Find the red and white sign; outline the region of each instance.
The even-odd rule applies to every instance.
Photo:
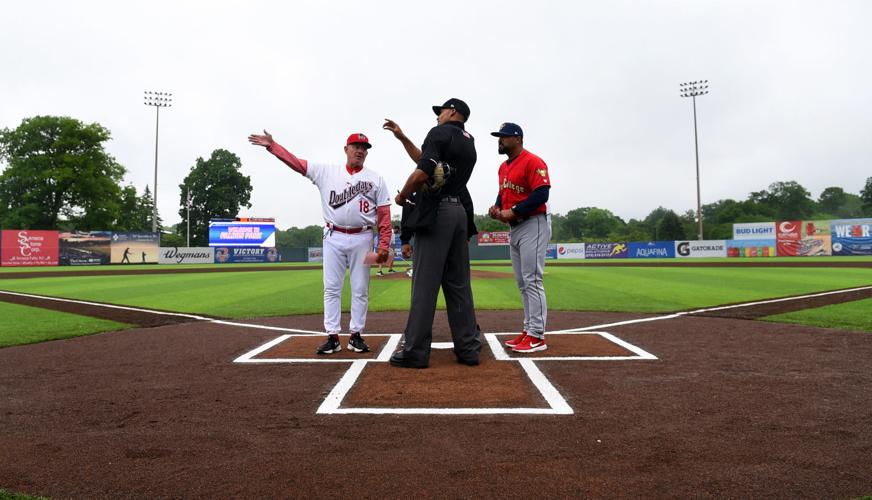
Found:
[[[509,231],[498,231],[496,232],[483,232],[478,234],[478,246],[499,245],[509,245]]]
[[[776,243],[777,255],[782,256],[795,256],[799,255],[800,251],[802,236],[802,221],[776,221]]]
[[[59,231],[20,230],[3,230],[0,236],[0,265],[5,266],[57,266],[59,262],[58,256],[59,238]]]

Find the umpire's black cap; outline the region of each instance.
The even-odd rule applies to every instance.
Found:
[[[470,110],[467,104],[463,101],[459,99],[455,98],[449,98],[443,105],[439,106],[432,106],[433,111],[437,115],[439,115],[443,109],[447,108],[455,110],[464,116],[468,121],[470,114]]]

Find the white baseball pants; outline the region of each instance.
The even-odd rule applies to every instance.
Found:
[[[369,231],[351,234],[328,230],[323,242],[324,323],[325,332],[338,334],[341,330],[340,322],[341,316],[341,299],[346,269],[349,269],[351,290],[351,318],[349,328],[350,332],[363,332],[365,325],[368,306],[368,290],[370,275],[370,267],[362,262],[372,246],[373,232]]]

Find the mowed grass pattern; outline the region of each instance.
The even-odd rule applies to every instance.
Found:
[[[766,321],[817,326],[827,328],[867,331],[872,332],[872,299],[867,299],[841,304],[837,304],[783,314],[775,315],[765,318]]]
[[[124,329],[130,326],[121,323],[60,312],[52,311],[20,305],[0,302],[0,318],[3,318],[0,327],[0,347],[41,342],[51,340],[70,338],[97,333]]]
[[[644,312],[664,312],[867,285],[872,285],[872,269],[794,268],[593,268],[547,267],[545,279],[549,308],[556,310],[578,310]],[[1,281],[0,289],[174,311],[238,318],[278,315],[318,313],[323,310],[322,273],[318,270],[299,271],[111,276],[80,276]],[[519,293],[513,278],[473,279],[475,307],[487,309],[520,309]],[[373,278],[370,283],[370,306],[372,310],[409,310],[411,280]],[[342,307],[348,311],[351,291],[346,279]],[[487,267],[488,271],[511,272],[511,267]],[[444,299],[440,296],[439,306],[444,308]]]

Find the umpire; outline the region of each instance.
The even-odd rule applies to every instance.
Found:
[[[416,169],[409,177],[394,202],[404,207],[412,194],[417,193],[414,206],[403,227],[415,233],[414,274],[412,288],[411,306],[405,330],[405,344],[403,350],[397,352],[389,359],[392,365],[410,368],[426,368],[429,363],[432,327],[440,284],[445,297],[448,318],[454,344],[454,352],[459,363],[472,366],[478,365],[481,348],[480,334],[477,326],[470,283],[470,273],[468,239],[474,230],[470,231],[467,208],[471,209],[471,201],[466,185],[471,175],[477,158],[473,138],[463,127],[471,112],[466,103],[459,99],[451,98],[442,105],[432,106],[438,125],[430,130],[422,146]]]

